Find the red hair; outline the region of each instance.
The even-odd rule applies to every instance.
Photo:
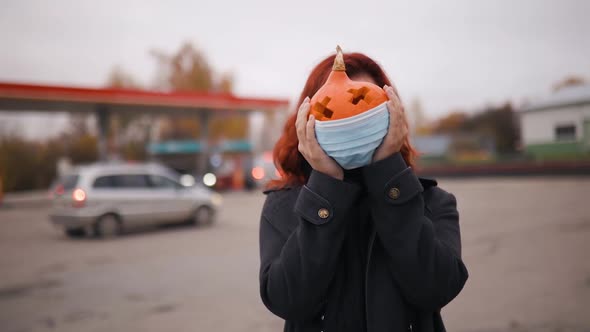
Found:
[[[298,149],[298,140],[295,125],[297,111],[295,111],[289,117],[284,126],[283,132],[276,144],[273,151],[273,157],[275,166],[281,175],[281,178],[270,182],[267,187],[277,189],[293,186],[302,185],[306,183],[312,170],[310,166]],[[390,81],[380,66],[373,60],[364,54],[358,53],[346,53],[344,56],[347,76],[352,77],[362,74],[366,74],[370,76],[378,86],[382,87],[385,85],[392,86]],[[297,110],[306,96],[312,97],[326,81],[331,71],[335,56],[336,55],[332,55],[320,62],[312,71],[309,76],[294,110]],[[414,166],[414,160],[417,154],[416,150],[412,147],[409,141],[409,137],[406,137],[400,150],[401,154],[408,166]]]

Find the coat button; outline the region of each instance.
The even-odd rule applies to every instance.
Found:
[[[323,219],[324,219],[328,218],[330,213],[329,212],[326,208],[322,208],[318,210],[318,216]]]
[[[388,195],[391,199],[395,200],[399,198],[400,194],[400,190],[397,188],[395,187],[390,189]]]

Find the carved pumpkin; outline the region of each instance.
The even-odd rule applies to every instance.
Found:
[[[337,53],[332,70],[326,82],[316,93],[310,100],[311,112],[317,120],[324,121],[334,120],[346,118],[360,114],[377,106],[388,100],[386,93],[381,88],[374,84],[366,82],[360,82],[351,80],[347,75],[345,71],[345,65],[341,48],[337,46]]]

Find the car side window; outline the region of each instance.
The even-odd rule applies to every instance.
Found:
[[[152,187],[161,189],[168,188],[176,188],[180,186],[178,183],[168,178],[162,176],[156,175],[149,175],[149,179],[152,186]]]
[[[114,176],[99,176],[101,177],[97,177],[93,184],[93,188],[114,188],[115,186],[115,181]]]
[[[125,189],[142,189],[149,188],[148,178],[148,174],[126,174],[124,175],[120,175],[114,176],[115,187]]]

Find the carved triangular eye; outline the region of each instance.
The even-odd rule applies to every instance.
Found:
[[[327,118],[331,118],[334,112],[327,107],[327,106],[331,99],[332,98],[325,96],[321,102],[317,102],[313,105],[313,109],[317,114],[321,114]]]
[[[356,105],[362,100],[363,100],[368,103],[370,103],[372,98],[368,97],[367,95],[369,91],[370,90],[366,87],[362,87],[358,89],[356,89],[352,88],[348,90],[347,91],[347,92],[352,94],[352,95],[350,102],[355,105]]]

